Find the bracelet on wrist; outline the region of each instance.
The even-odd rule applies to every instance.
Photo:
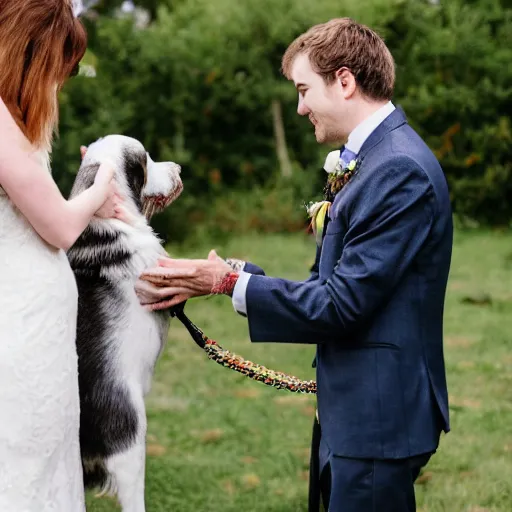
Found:
[[[216,283],[215,283],[211,290],[211,294],[217,295],[222,294],[232,296],[234,288],[239,277],[239,274],[236,272],[228,272]]]

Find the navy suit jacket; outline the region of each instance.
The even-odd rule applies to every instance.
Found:
[[[449,193],[443,172],[436,158],[419,136],[408,124],[402,109],[396,109],[366,140],[359,154],[357,172],[337,196],[331,206],[328,223],[309,280],[298,282],[264,276],[258,267],[248,264],[246,270],[252,273],[246,292],[247,315],[251,340],[255,342],[281,342],[317,344],[318,411],[323,437],[333,454],[349,457],[381,459],[404,458],[436,450],[442,430],[449,432],[448,400],[443,351],[443,310],[451,257],[453,230]]]

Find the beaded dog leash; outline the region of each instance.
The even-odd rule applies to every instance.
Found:
[[[208,358],[216,362],[221,365],[231,369],[244,375],[251,379],[279,389],[285,389],[292,392],[316,394],[317,390],[316,381],[312,380],[304,381],[296,377],[280,372],[275,371],[245,359],[224,349],[215,341],[207,337],[184,313],[184,302],[171,308],[170,312],[171,316],[179,319],[186,328],[197,345],[205,351]]]

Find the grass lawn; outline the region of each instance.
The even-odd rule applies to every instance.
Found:
[[[310,432],[315,405],[313,397],[272,389],[209,361],[178,321],[174,321],[169,332],[169,342],[158,364],[152,390],[147,398],[148,420],[148,452],[146,474],[147,512],[299,512],[307,510],[307,490]],[[512,233],[457,231],[445,315],[445,354],[448,376],[452,431],[442,438],[440,448],[420,477],[416,487],[418,507],[422,512],[510,512],[512,508]],[[227,348],[261,364],[305,378],[315,378],[311,366],[315,347],[297,345],[253,344],[249,342],[246,320],[234,313],[230,300],[224,296],[188,301],[187,313],[206,333]],[[216,247],[220,255],[249,259],[266,269],[266,274],[293,279],[306,278],[314,255],[314,240],[299,234],[265,236],[253,235],[226,242]],[[88,512],[108,512],[120,510],[113,499],[88,494]],[[197,247],[188,251],[171,245],[170,254],[183,257],[205,257],[211,246]]]

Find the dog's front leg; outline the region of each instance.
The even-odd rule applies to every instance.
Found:
[[[117,496],[123,512],[145,512],[145,470],[146,448],[146,438],[147,422],[143,397],[141,393],[132,391],[130,394],[131,404],[137,417],[137,426],[134,439],[130,440],[125,448],[110,457],[106,461],[106,465],[108,470],[114,478]]]
[[[122,512],[145,512],[145,499],[144,495],[145,487],[145,440],[143,436],[135,441],[128,449],[109,458],[106,462],[107,467],[109,471],[113,475],[116,482],[117,497],[121,506]]]

